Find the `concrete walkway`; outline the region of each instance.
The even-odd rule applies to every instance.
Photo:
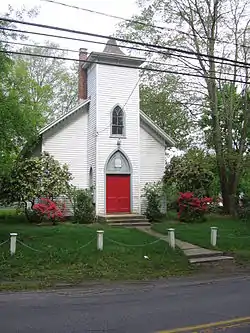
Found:
[[[235,259],[233,257],[225,256],[222,251],[211,250],[203,248],[193,244],[176,239],[175,240],[176,246],[182,250],[183,252],[187,257],[190,263],[201,263],[218,261],[227,260],[231,260]],[[167,235],[164,235],[153,230],[147,227],[138,228],[138,229],[149,234],[153,236],[161,239],[169,243],[169,239]]]

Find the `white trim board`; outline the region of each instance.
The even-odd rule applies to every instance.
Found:
[[[79,104],[71,110],[65,114],[54,121],[47,125],[43,128],[40,130],[39,135],[41,135],[48,131],[50,129],[66,119],[70,116],[72,115],[80,109],[86,105],[88,105],[90,103],[90,99],[86,100],[85,100]]]
[[[171,146],[175,146],[176,144],[176,142],[166,133],[160,127],[154,123],[152,119],[147,116],[141,109],[140,112],[140,116],[145,123],[151,128],[161,137]]]

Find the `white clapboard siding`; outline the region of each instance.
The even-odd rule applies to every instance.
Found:
[[[142,125],[140,129],[140,155],[141,173],[140,177],[141,193],[142,196],[144,192],[143,189],[146,183],[152,183],[157,182],[161,180],[164,174],[165,166],[165,147],[164,142],[155,138],[152,134],[150,130],[146,125]],[[141,197],[141,212],[143,213],[146,208],[146,199],[143,197]]]
[[[72,173],[73,179],[72,184],[80,188],[85,188],[88,186],[87,167],[87,134],[88,114],[86,110],[79,109],[77,112],[43,134],[42,143],[42,150],[46,151],[52,155],[61,163],[66,163],[69,167],[70,172]]]

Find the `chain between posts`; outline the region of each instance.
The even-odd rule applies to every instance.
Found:
[[[43,253],[48,252],[46,251],[42,251],[34,248],[26,244],[19,240],[16,241],[19,243],[23,246],[27,248],[36,252]],[[93,237],[90,241],[83,245],[78,248],[77,250],[79,250],[86,247],[92,243],[96,238],[97,237]]]
[[[4,241],[5,242],[0,243],[0,247],[1,246],[7,243],[8,242],[10,241],[8,239]]]
[[[160,238],[149,243],[143,244],[128,244],[116,241],[106,236],[105,239],[106,239],[111,242],[118,245],[130,247],[143,247],[155,244],[161,241],[165,241],[164,240]]]

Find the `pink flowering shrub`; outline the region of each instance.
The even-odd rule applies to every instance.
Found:
[[[184,193],[180,193],[180,195],[178,199],[178,217],[180,221],[185,222],[200,222],[205,220],[205,214],[207,213],[209,205],[213,200],[212,198],[206,197],[201,198],[195,197],[193,192],[186,192]]]
[[[54,225],[57,221],[61,221],[64,219],[65,215],[66,208],[64,203],[59,204],[47,198],[41,198],[39,203],[34,205],[33,210],[42,218],[40,219],[46,218],[51,221],[52,221]]]

